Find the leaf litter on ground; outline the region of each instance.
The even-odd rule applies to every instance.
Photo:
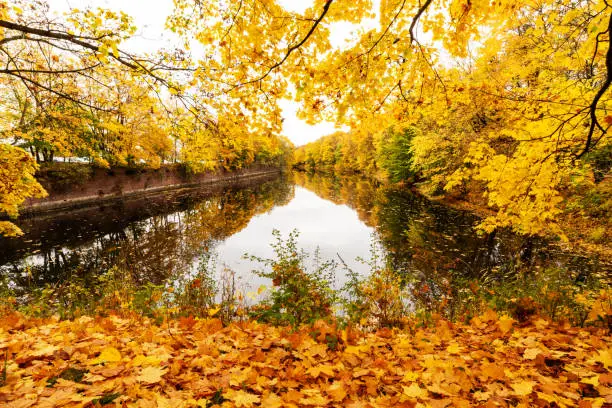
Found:
[[[6,375],[0,387],[0,406],[9,408],[114,406],[129,407],[397,407],[463,407],[476,406],[603,407],[612,405],[611,337],[604,329],[573,327],[536,318],[522,324],[490,311],[463,325],[440,319],[431,327],[407,330],[383,329],[373,333],[361,333],[350,328],[341,330],[322,321],[299,330],[260,324],[252,321],[234,323],[226,327],[217,319],[196,319],[170,320],[158,326],[152,319],[134,317],[84,317],[70,321],[34,319],[13,312],[0,321],[0,355],[6,356]]]

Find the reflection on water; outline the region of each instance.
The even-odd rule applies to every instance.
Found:
[[[575,272],[600,270],[610,265],[601,265],[599,259],[578,256],[562,252],[542,239],[521,237],[509,232],[499,232],[483,236],[476,233],[474,227],[479,220],[469,213],[452,209],[430,201],[406,188],[381,185],[366,179],[358,178],[339,179],[315,174],[297,173],[293,176],[296,184],[313,191],[322,198],[338,204],[345,204],[353,208],[365,224],[374,227],[381,246],[390,254],[395,269],[411,275],[423,278],[432,278],[450,273],[479,280],[500,279],[515,272],[519,267],[534,268],[561,266]]]
[[[337,259],[338,253],[344,258],[353,270],[363,273],[367,273],[367,266],[356,261],[356,257],[367,257],[375,230],[362,223],[354,210],[345,205],[339,205],[321,198],[304,187],[296,186],[294,197],[287,205],[275,208],[266,214],[254,217],[246,228],[221,243],[216,247],[218,259],[241,276],[243,283],[253,289],[269,282],[252,274],[251,269],[261,266],[243,258],[245,252],[263,258],[273,258],[274,254],[270,245],[273,240],[272,230],[277,228],[285,238],[294,229],[299,231],[298,245],[308,253],[313,254],[317,248],[322,259]],[[338,270],[335,285],[337,289],[346,282],[345,275],[346,271]]]
[[[127,201],[48,218],[34,218],[21,223],[25,235],[17,239],[1,239],[0,248],[0,271],[17,289],[79,279],[85,287],[92,278],[115,266],[131,274],[135,282],[143,283],[150,282],[158,284],[174,274],[188,273],[198,262],[203,253],[247,226],[253,216],[289,202],[293,195],[293,186],[284,180],[278,179],[255,184],[173,191],[159,196]]]
[[[21,294],[32,288],[78,279],[86,288],[89,280],[115,266],[131,274],[136,282],[162,283],[170,277],[188,273],[196,268],[204,253],[214,251],[218,256],[220,266],[226,265],[237,272],[250,287],[261,284],[250,271],[257,266],[241,258],[244,253],[271,258],[272,229],[278,229],[285,237],[293,228],[300,231],[299,245],[310,252],[319,246],[323,258],[336,258],[338,253],[357,273],[366,270],[354,259],[359,256],[367,258],[375,235],[377,244],[389,253],[396,269],[419,279],[428,280],[453,275],[465,276],[482,280],[499,279],[513,274],[519,265],[534,268],[561,264],[578,273],[604,268],[598,261],[561,253],[541,240],[520,238],[506,232],[480,237],[471,228],[478,221],[473,216],[432,203],[406,189],[384,186],[359,178],[340,179],[297,173],[289,176],[231,186],[174,191],[142,199],[129,200],[49,217],[40,217],[24,220],[21,225],[26,235],[17,239],[0,239],[0,274]]]

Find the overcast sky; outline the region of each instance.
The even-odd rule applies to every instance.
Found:
[[[116,10],[121,10],[133,17],[138,30],[137,35],[125,44],[125,48],[139,52],[152,52],[162,47],[172,46],[173,42],[172,33],[164,30],[165,20],[172,10],[172,0],[48,0],[53,11],[62,12],[72,8],[100,7]],[[325,122],[312,126],[297,118],[296,113],[298,107],[296,103],[287,100],[281,102],[284,117],[283,132],[292,142],[298,146],[315,140],[320,137],[336,131],[333,123]],[[342,47],[352,32],[360,27],[346,23],[333,24],[331,40],[334,47]],[[286,9],[298,12],[302,12],[312,5],[313,0],[278,0]],[[370,21],[369,25],[375,23]]]

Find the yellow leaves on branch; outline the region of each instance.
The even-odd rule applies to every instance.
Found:
[[[15,147],[4,143],[0,143],[0,215],[7,215],[11,217],[16,217],[18,213],[18,208],[25,199],[29,197],[44,197],[46,193],[40,184],[35,180],[34,176],[37,166],[33,158],[21,148]],[[13,224],[7,221],[0,221],[0,235],[8,235],[6,236],[18,235],[21,233],[20,229]]]
[[[545,406],[554,402],[559,407],[576,406],[579,402],[600,407],[610,395],[611,337],[602,331],[556,325],[540,319],[518,325],[512,319],[489,312],[464,325],[438,320],[432,328],[414,329],[410,332],[385,329],[376,333],[359,334],[352,330],[341,330],[318,321],[317,327],[340,340],[333,346],[311,334],[311,328],[303,327],[297,332],[247,321],[223,327],[217,319],[196,320],[188,326],[174,320],[159,326],[144,318],[83,318],[73,321],[29,319],[17,314],[8,314],[0,323],[0,355],[6,355],[6,378],[0,386],[0,405],[9,407],[94,405],[104,398],[126,407],[153,406],[201,407],[216,404],[226,407],[368,406],[372,407],[473,406],[485,402],[505,406],[510,401],[517,406]]]

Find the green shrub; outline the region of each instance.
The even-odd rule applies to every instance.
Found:
[[[354,272],[343,262],[348,273],[349,279],[343,288],[344,297],[343,302],[345,323],[356,324],[366,329],[376,329],[386,327],[400,327],[404,326],[409,310],[410,296],[406,282],[392,267],[391,260],[388,254],[380,254],[373,243],[370,252],[370,260],[357,259],[369,266],[370,272],[368,276],[360,276]]]
[[[267,269],[254,271],[259,276],[272,280],[272,287],[266,299],[250,309],[250,316],[260,321],[280,325],[289,325],[296,326],[312,323],[320,319],[331,319],[333,315],[333,309],[338,299],[337,293],[331,286],[334,276],[336,265],[334,261],[321,262],[318,251],[314,254],[314,266],[310,272],[307,268],[307,254],[297,247],[298,233],[296,229],[290,233],[285,242],[281,236],[279,230],[274,230],[273,235],[277,241],[271,245],[276,257],[272,259],[265,259],[250,255],[251,260],[262,263]]]

